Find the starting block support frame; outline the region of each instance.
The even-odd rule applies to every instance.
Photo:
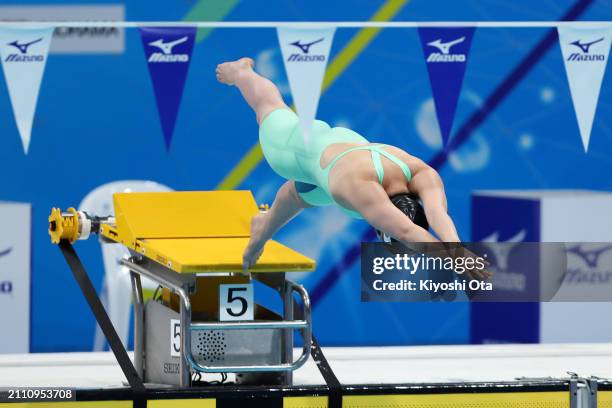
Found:
[[[283,302],[283,321],[217,322],[192,323],[192,309],[189,295],[194,293],[196,277],[193,275],[177,274],[137,254],[131,258],[121,260],[119,263],[130,270],[134,305],[134,356],[136,369],[140,377],[144,378],[144,316],[144,305],[140,274],[168,288],[180,297],[180,329],[181,337],[180,364],[180,387],[189,387],[191,382],[191,369],[205,373],[245,373],[278,372],[284,373],[284,383],[289,386],[292,382],[292,371],[302,366],[309,358],[312,339],[312,328],[311,307],[309,297],[304,287],[288,280],[283,273],[252,274],[253,278],[274,289],[281,295]],[[282,363],[273,365],[216,366],[201,366],[193,357],[191,343],[191,330],[234,330],[237,329],[284,329],[281,354]],[[293,362],[293,338],[294,330],[301,330],[303,339],[302,354]],[[294,320],[294,292],[300,296],[302,304],[302,319]]]

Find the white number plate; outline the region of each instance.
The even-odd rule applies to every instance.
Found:
[[[180,330],[180,320],[176,319],[170,319],[170,353],[171,357],[180,357],[180,347],[181,343]]]
[[[220,301],[219,308],[219,321],[230,321],[253,320],[254,316],[253,288],[253,284],[222,284],[219,288],[219,296]]]

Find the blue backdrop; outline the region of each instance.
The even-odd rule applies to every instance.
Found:
[[[196,43],[170,152],[166,152],[150,80],[138,31],[128,28],[124,53],[117,55],[50,55],[43,80],[28,156],[24,154],[14,121],[4,78],[0,82],[0,199],[33,203],[32,351],[90,350],[93,344],[94,320],[57,248],[48,241],[47,218],[51,208],[75,205],[93,188],[113,180],[136,179],[154,180],[178,190],[213,190],[257,141],[255,118],[236,90],[215,82],[215,64],[244,56],[254,57],[258,71],[275,81],[289,102],[290,97],[274,29],[216,29]],[[446,185],[450,211],[464,239],[470,239],[469,197],[473,189],[582,188],[612,190],[610,171],[612,147],[612,95],[610,75],[605,76],[588,155],[583,152],[556,35],[551,46],[535,53],[529,63],[523,65],[525,76],[503,88],[507,95],[492,111],[486,100],[551,30],[536,28],[482,28],[476,30],[451,138],[478,109],[485,113],[482,125],[465,132],[465,143],[447,155],[439,156],[441,145],[424,58],[416,29],[383,29],[322,96],[318,116],[334,125],[348,126],[372,140],[395,144],[426,160],[435,159]],[[369,228],[365,223],[350,219],[334,208],[308,210],[286,227],[276,238],[318,260],[319,270],[300,278],[315,297],[315,331],[324,345],[466,343],[470,332],[468,304],[360,304],[358,256],[352,250]],[[580,20],[611,20],[612,4],[607,1],[443,1],[406,0],[394,20],[557,20],[577,4],[585,7]],[[305,1],[233,1],[224,20],[369,20],[384,2],[366,1]],[[127,20],[182,20],[188,15],[207,19],[220,3],[206,0],[173,2],[125,2]],[[238,187],[252,190],[259,202],[270,202],[282,181],[263,161]],[[95,240],[79,243],[77,248],[98,287],[103,274],[99,245]],[[332,61],[360,30],[338,29],[332,49]],[[51,4],[78,4],[67,0]],[[90,4],[112,3],[98,0]]]

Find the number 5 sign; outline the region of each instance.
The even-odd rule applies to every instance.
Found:
[[[171,357],[180,357],[180,347],[181,343],[180,332],[180,320],[176,319],[170,319],[170,353]]]
[[[219,286],[219,321],[229,321],[252,320],[254,319],[253,293],[253,284],[223,284]]]

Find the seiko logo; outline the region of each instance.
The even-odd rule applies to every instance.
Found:
[[[13,289],[13,285],[11,281],[0,281],[0,295],[4,294],[8,294],[12,293]],[[4,257],[10,254],[12,250],[11,246],[9,248],[1,250],[0,251],[0,258]]]
[[[311,62],[315,61],[324,62],[326,58],[325,55],[319,54],[310,54],[310,47],[323,41],[324,41],[324,37],[309,43],[302,43],[298,40],[294,42],[289,44],[297,48],[302,52],[298,53],[293,53],[287,58],[287,62]]]
[[[175,363],[164,363],[163,366],[163,372],[166,374],[178,374],[180,370],[180,365]]]
[[[591,46],[598,43],[603,41],[604,37],[597,39],[590,42],[586,42],[582,43],[579,39],[569,44],[579,48],[580,52],[571,53],[568,57],[566,61],[605,61],[605,54],[591,54],[590,51]]]
[[[5,58],[5,62],[40,62],[44,61],[44,56],[39,54],[28,54],[29,49],[32,45],[42,41],[42,38],[41,38],[25,43],[21,43],[17,40],[7,44],[17,49],[20,53],[14,53],[10,54]]]
[[[599,248],[587,250],[583,249],[582,245],[575,245],[577,246],[567,248],[568,255],[576,255],[582,262],[583,267],[569,267],[565,278],[565,282],[574,284],[587,283],[591,284],[604,283],[608,283],[612,281],[612,268],[610,268],[610,262],[607,262],[603,265],[600,264],[601,257],[606,253],[612,249],[612,245],[607,245]]]
[[[441,39],[440,39],[427,43],[427,45],[438,49],[439,52],[431,52],[427,58],[427,63],[436,63],[440,62],[444,63],[449,62],[466,62],[466,55],[462,53],[451,54],[450,52],[452,47],[457,44],[462,43],[465,39],[465,37],[459,37],[461,38],[443,43]]]
[[[148,62],[153,63],[161,63],[184,62],[189,62],[189,54],[173,54],[173,48],[177,45],[184,43],[189,39],[185,36],[174,41],[164,42],[164,38],[149,43],[150,46],[158,48],[162,52],[156,52],[152,53],[149,57]]]

